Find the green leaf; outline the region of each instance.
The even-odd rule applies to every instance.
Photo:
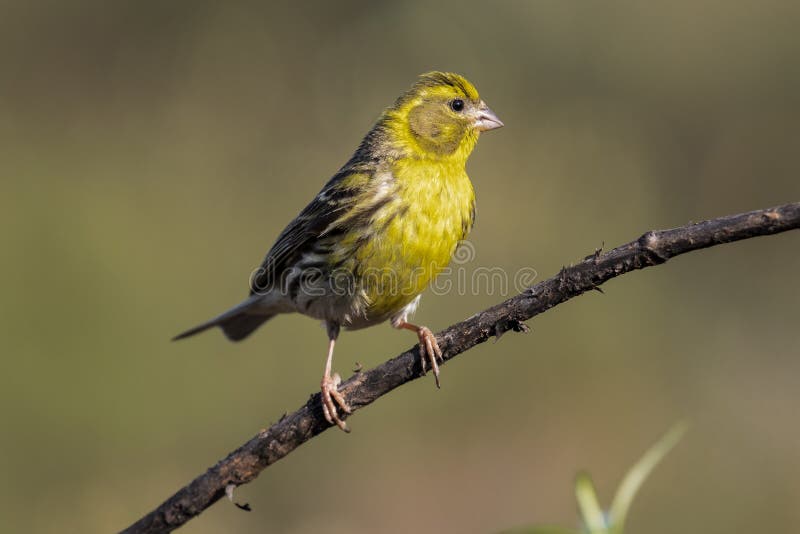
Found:
[[[609,516],[612,534],[623,534],[627,514],[636,495],[643,483],[657,465],[679,441],[685,433],[688,427],[687,422],[681,421],[673,426],[659,441],[655,443],[627,473],[617,491],[611,506]]]
[[[575,493],[580,514],[583,521],[590,534],[605,534],[607,530],[606,520],[602,509],[599,504],[596,491],[592,481],[588,473],[582,472],[576,477],[575,488]]]

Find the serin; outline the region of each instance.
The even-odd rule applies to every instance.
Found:
[[[454,73],[432,72],[421,75],[414,85],[386,109],[352,156],[280,235],[251,280],[249,298],[220,315],[173,338],[179,340],[218,325],[230,341],[240,341],[277,314],[296,312],[325,321],[329,342],[321,391],[323,413],[328,422],[348,430],[338,411],[352,412],[339,390],[340,376],[332,371],[333,349],[341,327],[357,330],[389,320],[394,328],[411,330],[418,335],[423,373],[428,362],[439,387],[439,361],[443,356],[435,337],[428,328],[407,322],[418,305],[421,292],[448,265],[460,241],[466,237],[473,224],[475,212],[474,190],[464,168],[481,132],[504,126],[467,79]]]

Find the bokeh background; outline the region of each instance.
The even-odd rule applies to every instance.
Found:
[[[426,70],[453,70],[467,76],[508,126],[483,137],[468,166],[479,199],[473,259],[466,267],[534,268],[542,279],[595,250],[632,240],[645,231],[800,199],[800,4],[787,0],[639,2],[522,1],[269,3],[265,2],[3,2],[0,8],[0,148],[3,295],[0,301],[0,532],[109,532],[122,529],[286,411],[295,410],[318,388],[326,342],[318,323],[300,316],[279,317],[243,344],[229,344],[217,331],[174,344],[169,337],[241,300],[250,274],[283,227],[346,159],[383,108]],[[236,491],[238,500],[253,505],[249,514],[221,502],[183,528],[191,533],[249,532],[492,532],[520,524],[577,523],[571,488],[576,471],[588,467],[607,503],[624,472],[674,421],[686,417],[693,423],[688,436],[655,472],[634,504],[629,533],[800,532],[800,334],[798,330],[800,236],[797,232],[700,251],[608,283],[605,295],[590,293],[532,320],[532,332],[480,346],[444,367],[440,392],[429,377],[406,386],[349,419],[354,433],[326,432]],[[342,335],[334,365],[346,376],[358,362],[371,367],[413,345],[413,336],[383,326]],[[487,291],[424,297],[418,320],[439,330],[505,297]]]

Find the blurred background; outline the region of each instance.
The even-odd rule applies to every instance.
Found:
[[[280,316],[242,344],[228,343],[217,330],[177,344],[170,337],[238,302],[247,292],[249,274],[286,224],[350,155],[378,115],[423,72],[435,69],[462,72],[507,125],[482,138],[468,166],[479,199],[473,258],[464,268],[535,269],[543,280],[604,244],[608,249],[654,229],[800,200],[800,4],[787,0],[640,2],[498,1],[270,4],[262,2],[2,2],[0,12],[0,146],[3,298],[0,302],[0,532],[110,532],[122,529],[317,390],[324,362],[326,335],[315,321],[301,316]],[[493,532],[520,524],[576,525],[572,481],[578,469],[589,468],[606,503],[626,469],[677,419],[689,418],[692,430],[647,482],[633,507],[629,533],[800,532],[800,334],[798,328],[800,232],[707,249],[619,279],[530,321],[532,332],[481,345],[444,367],[440,392],[430,376],[403,387],[348,420],[354,433],[326,432],[237,490],[237,500],[252,504],[251,514],[222,501],[183,529],[190,533],[249,532]],[[347,377],[358,361],[369,368],[413,345],[413,336],[382,326],[342,335],[334,366]],[[509,296],[489,291],[424,296],[416,319],[437,331]]]

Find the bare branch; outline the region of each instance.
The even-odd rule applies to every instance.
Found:
[[[499,336],[509,330],[522,331],[527,329],[523,322],[563,302],[599,286],[610,279],[631,271],[660,264],[677,255],[721,244],[800,228],[800,202],[724,217],[672,229],[647,232],[638,239],[605,253],[597,251],[576,265],[565,267],[555,276],[533,286],[526,291],[452,326],[436,335],[446,361],[495,336]],[[122,532],[131,534],[171,532],[199,514],[226,494],[226,487],[242,485],[255,479],[263,469],[284,457],[299,446],[330,427],[323,417],[318,392],[304,406],[258,434],[180,490],[151,512]],[[421,376],[420,355],[416,347],[370,370],[357,373],[339,387],[353,411],[363,408],[403,384]]]

